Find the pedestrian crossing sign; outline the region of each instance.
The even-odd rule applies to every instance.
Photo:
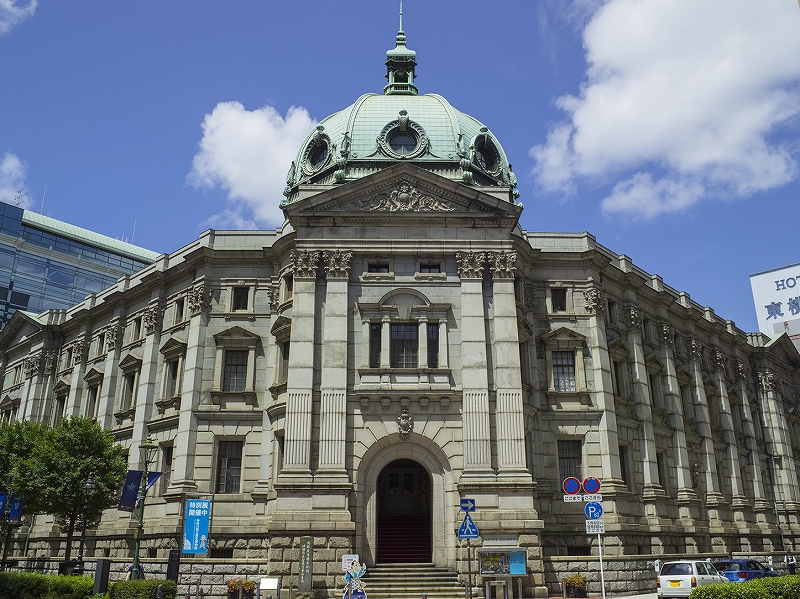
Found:
[[[458,539],[474,539],[479,538],[479,532],[476,525],[468,513],[466,513],[458,532]]]

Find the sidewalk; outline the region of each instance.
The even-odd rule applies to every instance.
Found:
[[[606,595],[606,599],[657,599],[658,597],[656,592],[649,593],[632,595],[608,594]],[[590,599],[596,599],[602,596],[596,593],[592,593],[590,596]],[[549,599],[561,599],[562,595],[551,595]]]

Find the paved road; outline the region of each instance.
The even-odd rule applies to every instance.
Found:
[[[658,597],[656,592],[643,594],[631,595],[606,594],[606,599],[657,599]],[[598,594],[592,594],[591,596],[593,599],[601,596]],[[550,596],[554,599],[558,599],[561,598],[561,595],[554,596]]]

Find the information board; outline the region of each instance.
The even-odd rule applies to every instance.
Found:
[[[526,553],[523,549],[519,551],[502,551],[480,552],[479,556],[480,572],[482,576],[526,575]]]

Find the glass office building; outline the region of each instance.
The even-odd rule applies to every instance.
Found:
[[[135,273],[154,261],[160,254],[59,221],[24,209],[0,202],[0,328],[4,327],[16,310],[23,310],[37,313],[50,309],[65,309],[83,300],[88,294],[100,291],[114,283],[120,276]]]

